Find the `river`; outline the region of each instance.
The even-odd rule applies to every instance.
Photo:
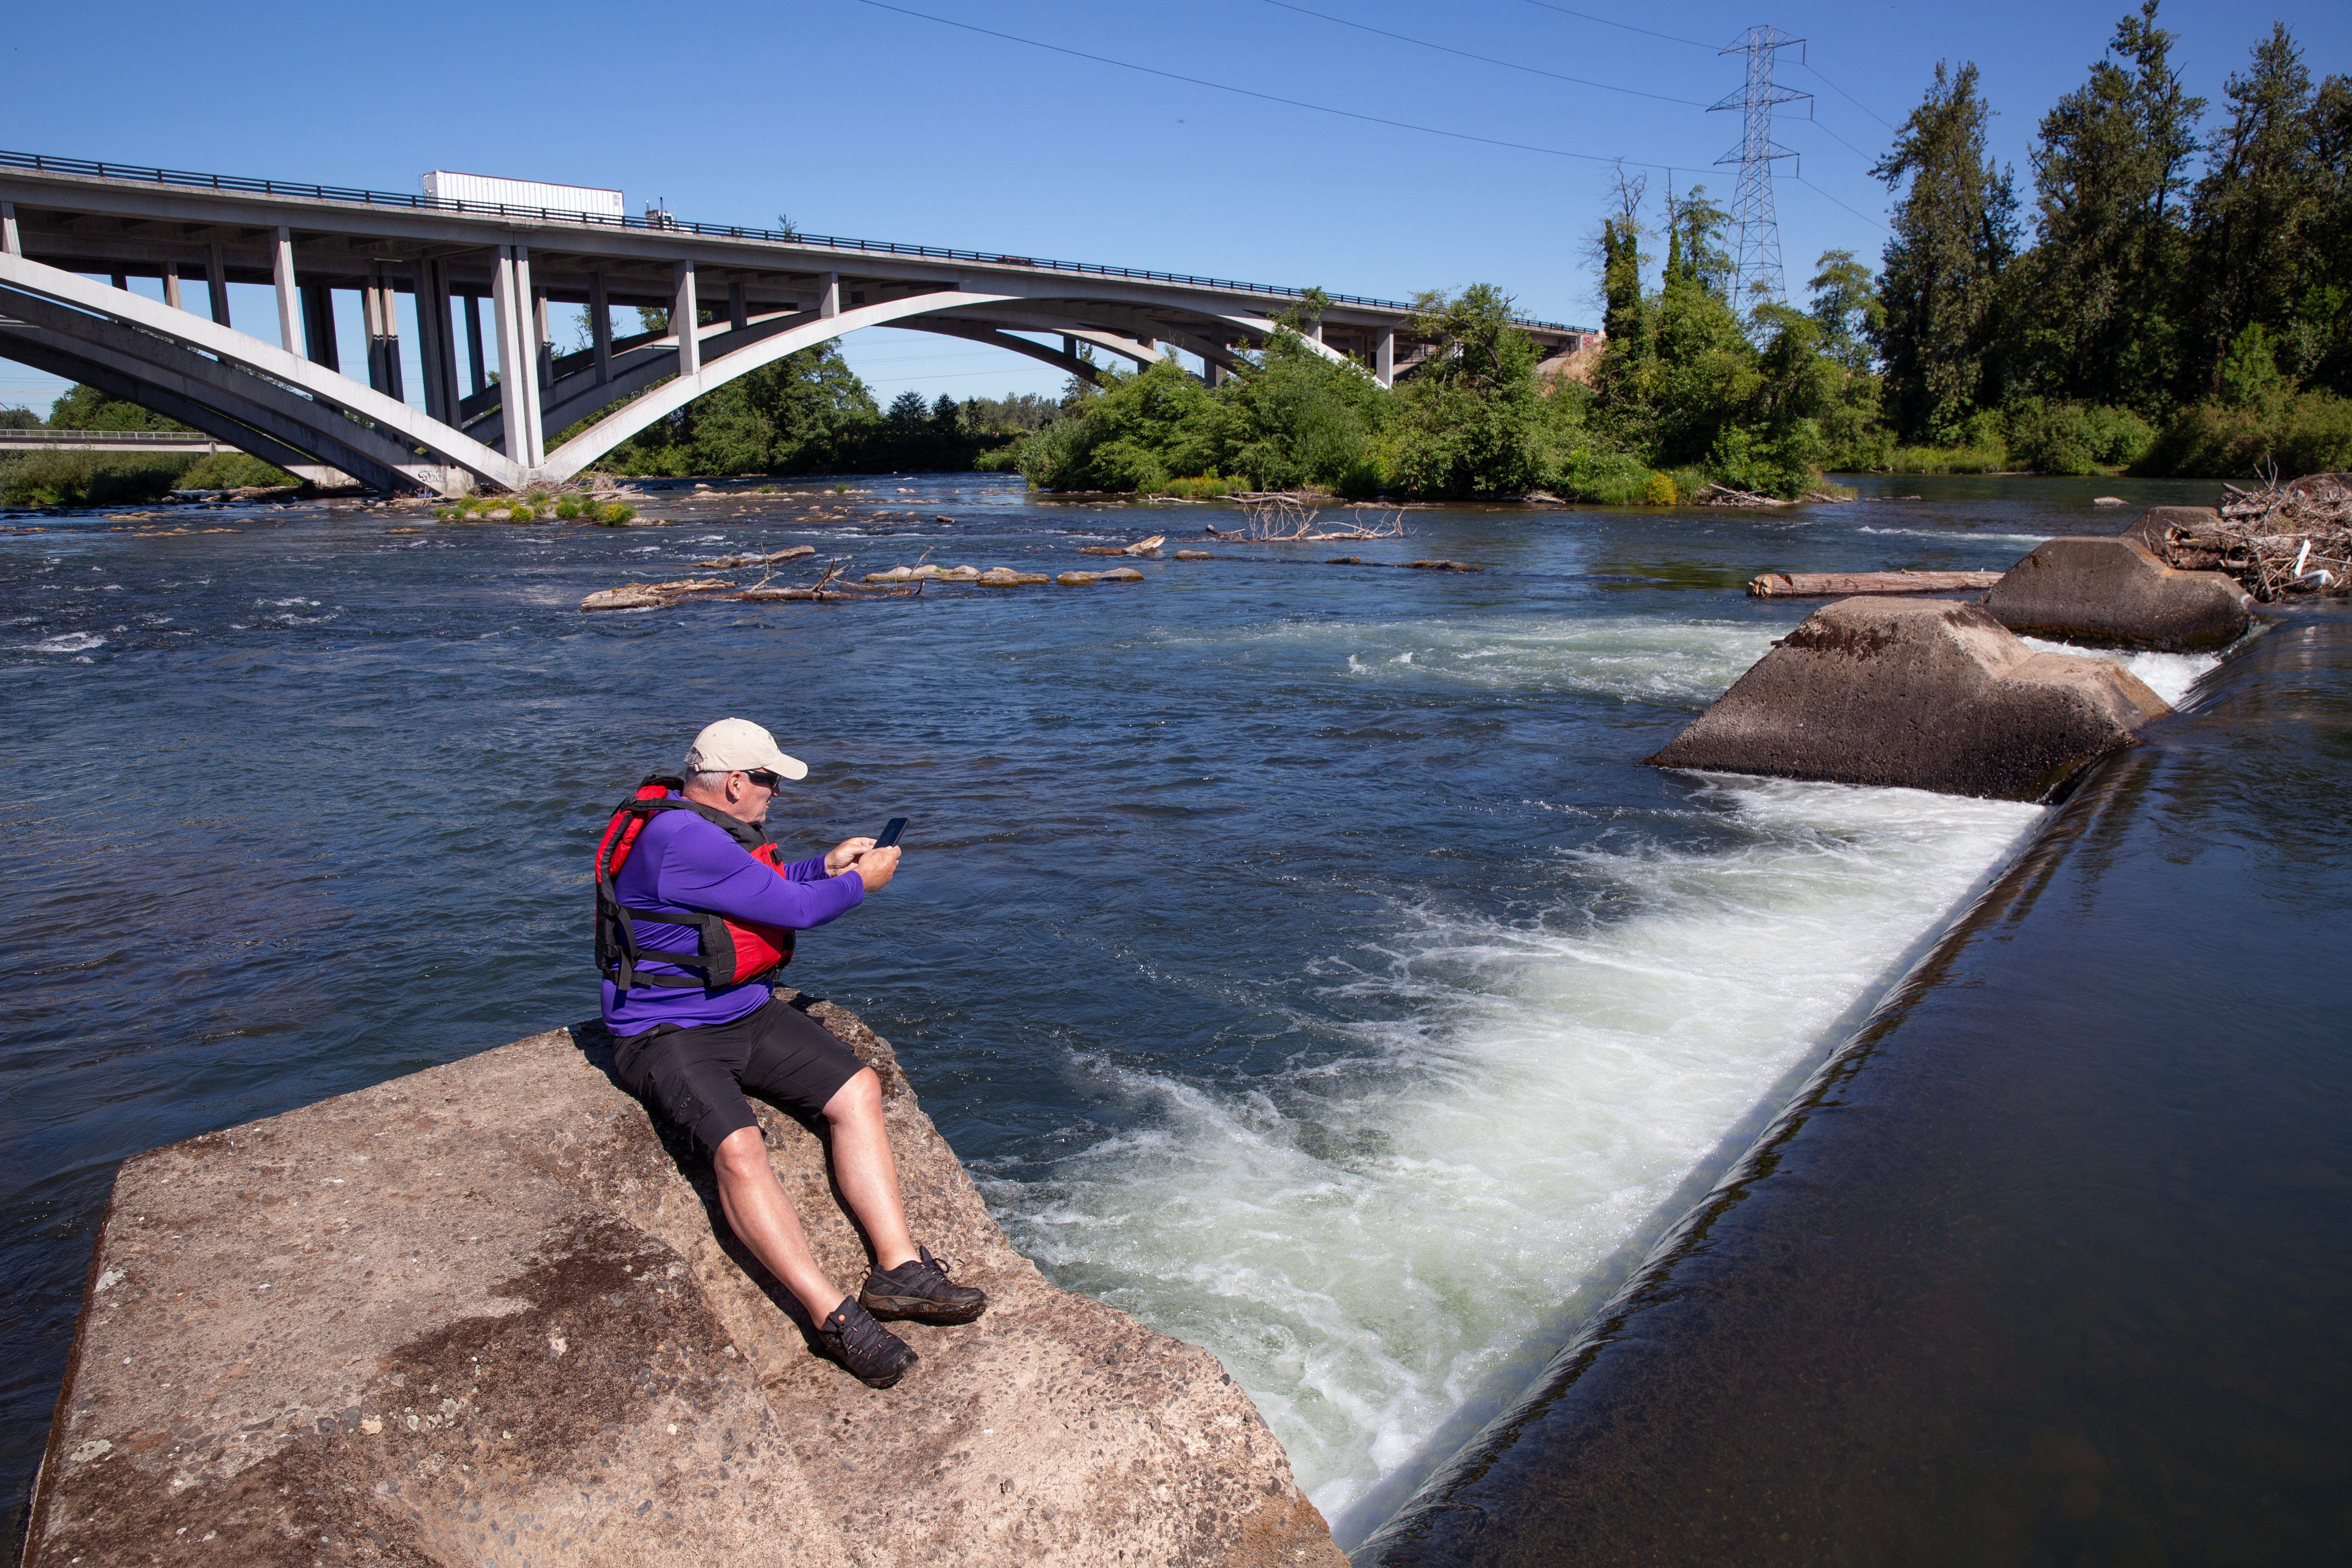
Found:
[[[1224,561],[1147,563],[1143,586],[951,591],[860,605],[714,604],[583,616],[584,593],[753,547],[808,543],[864,571],[919,560],[1070,569],[1076,545],[1194,532],[1230,509],[1044,503],[991,475],[854,479],[819,520],[810,483],[664,491],[645,508],[669,529],[444,527],[393,509],[316,505],[175,514],[163,522],[13,515],[0,546],[9,997],[0,1077],[14,1110],[0,1164],[0,1259],[13,1300],[0,1336],[0,1462],[20,1507],[44,1438],[112,1168],[129,1153],[466,1055],[592,1012],[585,858],[608,805],[716,716],[757,718],[813,765],[773,824],[796,851],[911,817],[900,878],[870,905],[805,942],[793,977],[873,1021],[1016,1241],[1057,1280],[1215,1351],[1256,1399],[1345,1546],[1362,1541],[1452,1450],[1517,1394],[2035,831],[2042,809],[1902,792],[1667,775],[1639,765],[1807,611],[1739,593],[1755,571],[2004,567],[2051,533],[2114,531],[2142,505],[2210,500],[2211,484],[2000,479],[1872,479],[1856,503],[1775,512],[1464,507],[1406,512],[1410,539],[1332,547],[1213,546]],[[2134,668],[2176,696],[2212,661],[2142,657]],[[1475,575],[1373,565],[1428,555],[1477,563]]]

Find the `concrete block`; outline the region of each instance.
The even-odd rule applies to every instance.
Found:
[[[2170,529],[2175,527],[2198,535],[2210,535],[2219,528],[2220,515],[2216,508],[2169,506],[2148,509],[2126,528],[2120,537],[2139,543],[2160,557]]]
[[[2252,619],[2253,601],[2234,579],[2218,572],[2185,571],[2168,566],[2137,538],[2068,537],[2048,541],[2015,565],[1986,594],[1983,608],[2014,632],[2099,645],[2171,651],[2190,651],[2224,647],[2243,634]]]
[[[2170,710],[2146,686],[2108,659],[2033,652],[1979,605],[1914,598],[1862,597],[1839,601],[1817,610],[1746,673],[1706,713],[1647,762],[1656,765],[1865,784],[1901,786],[1972,796],[2030,801],[2045,799],[2087,763],[2127,744],[2137,729]]]
[[[738,1247],[719,1214],[709,1171],[614,1083],[601,1026],[559,1030],[371,1089],[133,1157],[118,1173],[30,1522],[29,1568],[168,1560],[187,1564],[842,1564],[881,1568],[1151,1563],[1346,1564],[1255,1409],[1207,1352],[1146,1330],[1123,1312],[1055,1288],[1012,1248],[911,1091],[888,1044],[841,1008],[811,1010],[877,1072],[914,1233],[992,1298],[989,1314],[966,1327],[898,1326],[923,1360],[896,1389],[872,1391],[812,1352],[780,1289]],[[819,1138],[799,1121],[760,1107],[777,1170],[826,1269],[854,1289],[867,1266],[863,1241],[833,1194]]]

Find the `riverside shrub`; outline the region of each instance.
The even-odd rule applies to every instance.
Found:
[[[251,487],[280,487],[299,484],[299,477],[242,452],[225,452],[207,455],[195,462],[179,479],[177,488],[187,489],[230,489]]]
[[[141,504],[154,501],[179,486],[182,478],[197,461],[194,454],[153,453],[110,453],[78,450],[35,451],[0,459],[0,504],[16,507],[83,507]]]
[[[2135,471],[2154,476],[2213,478],[2238,480],[2264,477],[2273,467],[2281,477],[2352,469],[2352,400],[2317,391],[2275,395],[2256,406],[2232,408],[2210,402],[2186,408],[2155,437]]]
[[[2131,466],[2144,456],[2155,439],[2155,431],[2137,415],[2121,408],[2068,403],[2046,403],[2037,396],[2021,399],[2009,411],[2006,452],[2011,464],[2053,475],[2084,475]]]

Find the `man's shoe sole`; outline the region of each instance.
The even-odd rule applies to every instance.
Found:
[[[894,1297],[860,1294],[859,1304],[877,1321],[912,1321],[936,1325],[955,1325],[972,1321],[984,1313],[988,1303],[983,1300],[969,1309],[945,1309],[927,1298]]]
[[[862,1383],[870,1388],[880,1390],[894,1387],[918,1363],[919,1357],[912,1358],[896,1371],[884,1377],[868,1377],[852,1373]]]

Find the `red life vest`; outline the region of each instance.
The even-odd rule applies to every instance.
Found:
[[[619,902],[614,883],[645,826],[660,811],[686,809],[713,819],[718,815],[670,794],[683,785],[678,777],[654,774],[614,810],[598,847],[595,865],[596,960],[600,972],[623,990],[642,986],[717,989],[768,976],[791,960],[795,932],[786,928],[744,921],[694,909],[632,908]],[[637,942],[634,922],[640,917],[660,923],[693,927],[700,933],[697,952],[688,952],[644,947]],[[649,959],[700,973],[701,978],[636,972],[636,964]],[[776,845],[762,842],[750,851],[754,859],[784,875]]]

